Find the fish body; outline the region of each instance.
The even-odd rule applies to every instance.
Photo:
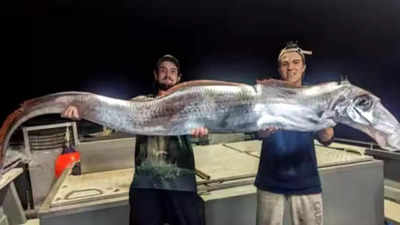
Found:
[[[183,83],[171,89],[166,96],[154,98],[147,98],[139,97],[130,101],[113,98],[85,92],[67,92],[57,93],[29,100],[23,103],[20,109],[9,115],[0,131],[0,147],[2,163],[9,140],[13,132],[24,122],[34,117],[45,114],[62,113],[68,106],[73,105],[77,107],[81,118],[116,130],[133,134],[148,135],[181,135],[190,134],[194,128],[206,127],[212,132],[219,133],[242,132],[252,132],[272,127],[286,130],[307,131],[316,131],[342,123],[366,133],[376,140],[381,147],[390,150],[400,149],[400,125],[396,119],[380,102],[379,98],[367,91],[353,85],[349,81],[333,82],[299,88],[290,87],[286,83],[274,80],[264,84],[250,85],[217,81],[195,81]]]

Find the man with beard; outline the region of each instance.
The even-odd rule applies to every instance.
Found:
[[[198,196],[195,175],[194,155],[190,140],[190,136],[146,136],[136,135],[135,158],[135,173],[133,181],[130,188],[129,198],[130,206],[130,225],[162,225],[166,223],[173,225],[200,225],[204,224],[204,220],[200,197]],[[167,90],[180,82],[182,75],[178,59],[171,55],[164,55],[157,61],[156,66],[153,72],[156,86],[156,94],[148,96],[139,96],[133,99],[138,100],[152,99],[161,97],[166,94]],[[70,106],[65,111],[62,116],[76,119],[80,117],[76,107]],[[207,128],[198,128],[193,130],[192,135],[196,137],[201,137],[208,134]]]
[[[321,144],[327,145],[332,141],[334,134],[333,128],[327,128],[315,133],[311,132],[305,132],[278,130],[273,128],[258,132],[259,136],[263,139],[258,172],[256,177],[255,184],[257,188],[257,225],[282,225],[283,221],[285,204],[287,203],[290,208],[292,219],[294,225],[319,225],[323,224],[322,192],[315,153],[313,141],[316,137]],[[305,54],[311,54],[311,52],[303,50],[295,42],[289,42],[281,51],[278,57],[278,68],[281,80],[285,81],[290,85],[294,87],[302,87],[304,74],[306,69],[305,58]],[[258,83],[269,82],[266,80],[259,80]]]

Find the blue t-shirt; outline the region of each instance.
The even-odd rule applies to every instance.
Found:
[[[260,189],[276,193],[287,194],[304,194],[321,193],[321,185],[317,165],[313,140],[314,138],[314,133],[310,132],[286,131],[280,130],[263,139],[262,147],[258,171],[255,182],[256,187]]]

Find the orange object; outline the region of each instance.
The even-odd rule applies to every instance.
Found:
[[[75,151],[76,152],[71,152],[63,154],[60,154],[57,158],[55,164],[55,174],[56,178],[58,178],[66,168],[72,164],[73,162],[80,161],[80,153]]]

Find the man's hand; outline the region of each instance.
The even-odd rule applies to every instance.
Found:
[[[261,130],[257,132],[257,136],[260,138],[265,138],[276,132],[276,131],[280,129],[273,127],[270,128],[268,128],[264,130]]]
[[[75,120],[80,120],[80,116],[78,110],[76,106],[71,105],[67,107],[65,111],[61,114],[61,117],[67,118]]]
[[[334,129],[332,128],[327,128],[320,130],[317,134],[317,138],[319,142],[326,146],[330,144],[332,142],[334,135]]]
[[[198,128],[192,130],[192,135],[195,137],[200,138],[198,137],[203,137],[207,135],[208,135],[208,129],[203,127]]]

